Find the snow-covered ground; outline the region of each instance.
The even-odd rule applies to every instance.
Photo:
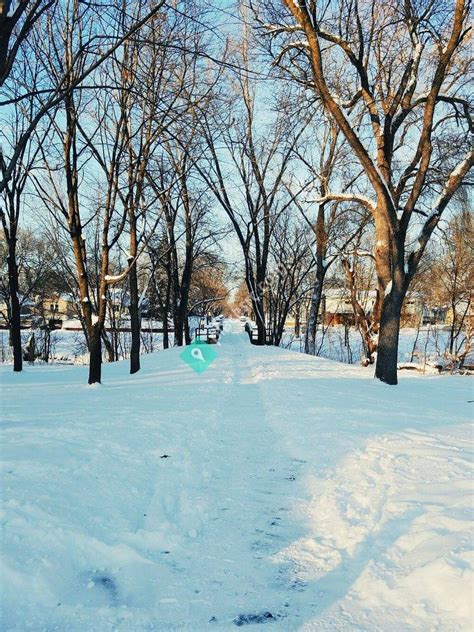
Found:
[[[131,378],[126,362],[105,366],[103,386],[86,387],[86,367],[40,366],[16,375],[2,366],[3,566],[0,575],[2,594],[2,631],[171,631],[232,630],[240,626],[266,624],[269,630],[465,631],[472,629],[472,402],[474,397],[471,378],[459,376],[403,376],[398,387],[388,387],[372,380],[370,371],[277,348],[251,346],[236,322],[215,349],[219,355],[206,372],[198,375],[181,360],[179,348],[142,357],[143,370]]]

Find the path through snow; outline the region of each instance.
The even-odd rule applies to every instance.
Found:
[[[217,347],[218,358],[204,374],[197,375],[181,361],[177,348],[143,358],[143,371],[130,378],[126,363],[104,367],[105,385],[85,387],[85,369],[50,367],[29,369],[19,377],[2,368],[3,464],[3,630],[190,630],[230,630],[260,622],[275,630],[469,630],[473,617],[470,535],[472,512],[471,460],[472,430],[469,424],[471,386],[467,379],[457,377],[405,377],[396,389],[372,381],[367,371],[279,349],[251,347],[245,333],[227,333]]]

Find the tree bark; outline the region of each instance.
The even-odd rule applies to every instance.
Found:
[[[130,300],[129,313],[130,311],[131,339],[130,372],[130,374],[134,374],[140,370],[140,359],[141,329],[139,302],[138,287],[137,271],[135,262],[130,269],[129,276]]]
[[[182,346],[185,344],[190,344],[191,340],[191,337],[187,320],[187,311],[185,311],[183,305],[179,305],[174,320],[174,326],[175,332],[174,336],[175,340],[175,346]],[[187,300],[186,302],[186,308],[187,306]]]
[[[106,350],[108,355],[108,361],[112,363],[118,360],[118,355],[117,350],[118,346],[113,344],[113,341],[110,340],[105,330],[102,330],[102,339]]]
[[[250,297],[257,327],[257,340],[252,343],[261,346],[266,344],[266,322],[263,299],[263,292],[264,282],[260,281],[254,282],[248,272],[247,274],[246,282]],[[256,279],[265,278],[261,273]]]
[[[170,301],[169,290],[169,284],[165,300],[162,306],[162,310],[161,311],[162,315],[163,337],[163,349],[169,349],[169,328],[168,321]]]
[[[173,324],[174,322],[174,346],[183,346],[184,340],[184,322],[179,312],[174,315]]]
[[[324,272],[321,277],[321,271],[317,271],[317,276],[312,291],[305,335],[305,345],[304,349],[306,354],[315,355],[316,350],[317,319],[320,307],[322,295],[322,291],[324,279]]]
[[[300,318],[300,311],[301,307],[299,303],[295,310],[295,337],[298,338],[300,337],[300,331],[301,327]]]
[[[449,343],[449,352],[452,356],[453,353],[455,336],[456,326],[456,306],[455,301],[451,301],[452,322],[450,330]]]
[[[18,296],[19,285],[18,284],[18,269],[16,259],[16,237],[11,237],[9,241],[8,267],[9,287],[11,311],[10,320],[10,338],[13,349],[13,354],[14,364],[13,368],[14,372],[21,372],[23,360],[22,357],[21,332],[21,327],[20,304]]]
[[[312,292],[305,336],[305,354],[316,355],[317,320],[320,307],[325,277],[328,267],[324,263],[327,251],[328,239],[326,224],[325,204],[323,203],[318,206],[316,223],[313,228],[316,239],[316,277]],[[325,179],[329,176],[332,157],[325,165],[324,169]],[[320,193],[324,196],[326,192],[326,184],[321,184]],[[332,139],[335,143],[336,136]]]
[[[397,385],[398,348],[401,311],[404,298],[404,293],[393,289],[383,300],[381,315],[375,377],[390,385]]]
[[[192,271],[192,254],[190,250],[189,256],[187,256],[180,283],[178,280],[178,290],[179,299],[176,305],[174,317],[175,335],[175,346],[180,346],[190,343],[190,335],[187,321],[189,296]]]
[[[184,321],[184,327],[185,341],[187,345],[191,344],[191,335],[189,327],[189,322],[187,316],[185,316]]]
[[[257,264],[256,276],[254,278],[252,271],[249,266],[249,259],[248,252],[244,250],[244,254],[246,269],[246,283],[250,298],[257,328],[257,340],[252,343],[260,346],[265,345],[267,341],[266,322],[266,316],[264,302],[264,292],[266,273],[266,267]]]
[[[264,318],[260,312],[260,304],[256,309],[254,308],[258,335],[257,336],[257,340],[255,344],[262,346],[266,344],[266,326]]]
[[[378,281],[378,295],[373,311],[373,318],[375,323],[379,322],[378,333],[377,357],[375,374],[376,378],[389,385],[397,385],[398,347],[402,305],[411,280],[411,276],[405,272],[405,264],[404,239],[399,235],[391,235],[389,227],[379,220],[378,225],[376,220],[376,238],[375,259]]]
[[[88,383],[89,385],[101,382],[102,353],[101,344],[101,333],[100,328],[94,325],[90,334],[90,351],[89,374]]]

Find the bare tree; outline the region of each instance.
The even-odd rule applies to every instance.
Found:
[[[364,354],[361,362],[365,367],[374,363],[374,355],[377,350],[379,323],[378,317],[379,309],[379,294],[375,291],[375,300],[370,300],[372,283],[371,266],[364,266],[363,261],[366,256],[371,262],[373,258],[371,253],[360,249],[360,239],[351,253],[345,253],[341,258],[341,266],[345,274],[354,316],[354,323],[361,335]],[[367,282],[363,282],[364,277],[368,277]]]
[[[302,194],[295,199],[295,204],[313,232],[315,273],[309,303],[305,335],[304,352],[312,355],[316,353],[316,338],[318,321],[325,280],[329,270],[352,242],[361,235],[368,222],[368,215],[364,208],[350,203],[344,199],[332,201],[326,201],[325,197],[335,179],[344,190],[350,189],[356,178],[351,170],[350,158],[347,154],[342,136],[332,121],[324,121],[317,117],[312,127],[315,132],[311,139],[298,152],[298,157],[302,170],[307,169],[305,177],[310,186],[304,185]]]
[[[472,318],[472,296],[474,284],[474,232],[473,215],[465,199],[460,208],[443,226],[439,236],[438,242],[431,252],[431,267],[426,272],[422,289],[426,297],[433,306],[444,306],[449,325],[449,336],[447,342],[446,355],[450,366],[460,366],[472,346],[473,325]]]
[[[228,217],[235,232],[243,255],[245,268],[245,280],[252,303],[258,331],[258,344],[266,344],[266,319],[264,299],[264,290],[267,280],[269,257],[275,227],[281,214],[290,208],[299,191],[292,192],[285,184],[285,179],[291,180],[291,172],[296,148],[306,128],[307,120],[299,121],[296,125],[291,117],[290,102],[285,95],[276,95],[273,108],[267,107],[266,112],[269,122],[262,123],[263,110],[257,88],[250,84],[249,75],[247,71],[237,75],[230,85],[226,95],[203,111],[200,118],[207,149],[197,167],[203,179]],[[248,46],[244,41],[244,66],[249,70]]]
[[[0,216],[5,242],[7,246],[8,293],[10,341],[13,348],[13,369],[16,373],[22,370],[22,349],[21,344],[20,321],[21,300],[19,296],[20,284],[19,278],[21,266],[18,261],[18,256],[21,221],[20,223],[21,212],[24,205],[24,193],[28,183],[28,179],[37,161],[39,151],[37,146],[26,145],[20,152],[14,168],[0,196]],[[13,104],[9,118],[4,118],[5,126],[0,133],[0,137],[3,146],[14,147],[28,125],[33,105],[32,99]],[[0,149],[0,178],[6,171],[6,165]],[[33,66],[28,71],[29,77],[37,75]],[[38,131],[39,138],[44,138],[45,131]]]
[[[211,204],[206,190],[196,178],[195,167],[195,130],[186,123],[179,131],[175,128],[175,136],[179,138],[179,142],[169,139],[164,145],[165,151],[160,169],[160,180],[155,176],[155,185],[159,183],[161,207],[165,225],[163,264],[166,271],[165,302],[169,307],[173,321],[175,345],[180,346],[191,341],[188,325],[189,301],[193,273],[195,269],[195,262],[213,246],[223,234],[222,229],[217,229],[210,220]]]
[[[101,381],[102,347],[107,309],[107,287],[119,279],[110,274],[110,258],[112,249],[117,245],[123,232],[126,220],[126,209],[118,204],[119,200],[121,166],[127,145],[125,132],[126,120],[124,116],[114,119],[113,113],[124,94],[119,90],[102,93],[90,102],[85,98],[85,94],[67,90],[63,102],[59,105],[52,120],[56,137],[61,146],[65,189],[64,196],[55,177],[54,150],[47,158],[44,146],[42,149],[48,181],[44,182],[36,179],[37,189],[54,214],[59,224],[65,227],[70,237],[74,259],[83,321],[90,352],[89,385]],[[46,61],[50,66],[51,74],[61,80],[62,72],[66,72],[67,80],[73,84],[81,70],[75,66],[76,50],[82,50],[82,38],[90,23],[90,18],[85,17],[84,10],[73,1],[65,6],[64,28],[56,34],[56,40]],[[87,194],[80,189],[84,181],[81,173],[86,163],[92,160],[104,172],[105,183],[99,179],[96,187],[97,197],[87,203]],[[93,220],[98,220],[100,227],[92,251],[88,250],[83,229]],[[105,141],[110,127],[113,131],[110,144]],[[94,112],[92,120],[88,112]]]
[[[113,13],[107,11],[106,18],[100,18],[100,3],[87,2],[87,9],[94,19],[88,21],[87,28],[77,34],[68,27],[70,57],[62,64],[57,64],[52,77],[49,73],[48,64],[42,64],[44,57],[55,49],[50,45],[61,30],[60,22],[71,20],[76,28],[79,22],[73,17],[85,9],[76,1],[67,2],[65,8],[55,0],[41,0],[13,2],[3,0],[0,4],[0,105],[7,116],[12,107],[15,109],[16,121],[14,132],[0,144],[0,193],[3,197],[4,206],[1,217],[4,234],[9,246],[9,271],[12,318],[11,322],[14,353],[14,371],[21,371],[21,339],[19,331],[18,268],[15,259],[15,252],[23,194],[32,164],[32,157],[37,156],[42,140],[42,134],[39,130],[40,122],[66,99],[70,104],[73,97],[73,92],[130,37],[134,34],[156,14],[163,3],[152,3],[139,19],[131,24],[125,32],[117,33],[111,24],[106,25],[107,18]],[[96,36],[102,27],[99,44]],[[95,22],[100,25],[94,29],[90,25]]]
[[[169,141],[168,132],[199,97],[193,90],[197,68],[196,49],[199,43],[199,36],[196,32],[196,25],[191,15],[184,15],[179,12],[163,11],[141,31],[140,37],[125,43],[123,57],[115,62],[120,68],[122,91],[121,114],[125,119],[124,133],[127,145],[127,180],[123,201],[127,209],[129,238],[128,260],[130,267],[129,273],[131,338],[130,372],[135,373],[140,369],[141,319],[140,296],[138,286],[138,274],[140,238],[138,226],[144,219],[145,209],[157,199],[166,196],[166,192],[149,184],[154,182],[154,176],[151,172],[153,156],[161,153],[158,146]],[[141,15],[129,17],[128,10],[123,12],[123,32],[130,30],[130,24]],[[189,51],[188,47],[190,42],[194,42]]]
[[[14,65],[15,59],[22,44],[28,37],[30,32],[36,23],[58,0],[35,0],[31,2],[23,0],[16,2],[12,0],[0,0],[0,86],[4,84]]]
[[[381,308],[376,377],[389,384],[397,384],[397,359],[400,318],[403,301],[427,244],[445,209],[462,184],[474,161],[474,152],[465,132],[472,132],[467,79],[470,57],[467,42],[469,1],[456,0],[451,7],[440,1],[416,3],[347,2],[343,0],[322,5],[312,0],[283,0],[282,4],[266,10],[271,22],[264,25],[273,42],[280,40],[277,62],[292,78],[313,90],[320,100],[326,113],[337,125],[360,164],[373,192],[371,198],[351,193],[351,199],[365,206],[374,217],[376,240],[375,253]],[[329,191],[320,202],[347,199],[348,193]],[[448,137],[452,152],[445,153],[442,140]],[[418,230],[416,245],[410,248],[415,226]]]
[[[64,288],[58,273],[53,250],[45,234],[29,230],[20,230],[15,235],[16,240],[14,258],[16,269],[13,276],[15,291],[12,295],[11,252],[11,244],[7,238],[0,240],[0,259],[1,263],[0,294],[5,309],[0,310],[0,315],[9,328],[10,338],[10,345],[13,350],[14,370],[19,370],[18,366],[22,366],[21,362],[23,353],[20,328],[24,317],[27,323],[34,326],[44,326],[48,324],[43,318],[42,309],[45,298],[51,295],[52,287],[60,291]],[[11,237],[7,226],[7,237]]]
[[[82,87],[85,82],[103,62],[115,54],[122,44],[134,35],[158,13],[164,4],[164,0],[151,0],[148,7],[126,32],[117,32],[117,11],[103,11],[103,3],[91,1],[84,4],[77,0],[60,3],[56,0],[21,0],[12,12],[12,0],[2,0],[0,4],[0,99],[0,108],[35,96],[34,108],[24,129],[9,153],[5,154],[5,148],[0,146],[0,160],[2,167],[0,178],[0,193],[4,190],[13,174],[16,165],[40,122],[47,114],[62,102],[67,95]],[[58,66],[52,83],[46,68],[43,76],[38,76],[34,85],[27,85],[18,93],[12,71],[15,66],[28,67],[35,57],[41,59],[51,53],[51,46],[58,34],[56,28],[68,15],[85,11],[89,14],[88,27],[82,32],[73,56],[65,67]]]
[[[270,253],[269,272],[264,292],[264,296],[270,329],[271,337],[267,342],[279,346],[282,340],[286,320],[289,314],[307,293],[310,288],[309,281],[309,274],[314,267],[314,259],[312,255],[307,225],[302,225],[302,218],[292,219],[293,212],[288,211],[279,217],[277,224],[274,230],[274,239],[271,244]]]

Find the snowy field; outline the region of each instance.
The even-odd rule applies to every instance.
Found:
[[[218,356],[207,371],[197,376],[181,359],[179,348],[142,357],[143,370],[131,378],[126,362],[104,366],[104,386],[86,387],[86,367],[37,366],[15,376],[8,365],[0,368],[2,392],[3,567],[1,571],[2,631],[231,631],[237,628],[294,631],[364,630],[386,632],[471,630],[473,618],[472,575],[472,380],[461,376],[402,376],[399,387],[388,387],[373,380],[371,371],[278,348],[251,346],[237,322],[234,333],[226,333],[216,348]]]

